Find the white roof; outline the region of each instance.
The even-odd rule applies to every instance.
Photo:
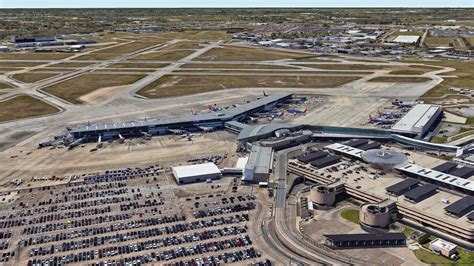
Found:
[[[392,129],[400,131],[420,133],[424,127],[431,119],[435,115],[440,111],[440,106],[433,105],[427,104],[417,104],[394,125]]]
[[[416,43],[420,37],[421,36],[413,35],[398,35],[393,41],[393,42],[402,43]]]
[[[474,182],[470,180],[447,174],[417,165],[415,164],[407,163],[401,165],[395,166],[395,170],[396,169],[414,174],[429,179],[455,187],[471,191],[474,191]]]
[[[324,147],[327,149],[328,149],[336,151],[349,155],[353,156],[357,158],[361,158],[361,154],[365,151],[360,149],[359,149],[342,144],[338,143],[333,143],[335,144],[331,144]]]
[[[248,161],[249,157],[241,157],[243,158],[238,158],[238,160],[237,160],[235,168],[240,169],[244,169]]]
[[[176,178],[183,178],[195,176],[210,175],[215,174],[220,176],[221,172],[217,166],[213,163],[203,163],[205,164],[201,164],[182,166],[172,167],[173,174],[174,174]]]
[[[434,242],[431,243],[432,248],[433,247],[435,247],[440,249],[447,250],[449,251],[457,248],[457,245],[454,244],[450,242],[445,241],[445,240],[437,238]]]

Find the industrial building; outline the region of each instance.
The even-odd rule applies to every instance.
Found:
[[[206,163],[202,164],[172,167],[172,171],[176,181],[179,184],[186,184],[205,181],[209,179],[214,180],[221,178],[222,174],[218,167],[213,163]]]
[[[392,130],[404,133],[414,133],[423,136],[433,126],[436,121],[438,121],[442,113],[442,110],[440,106],[427,104],[417,104],[395,124],[392,128]]]
[[[244,170],[243,179],[245,181],[257,183],[260,182],[264,182],[268,181],[272,167],[273,161],[273,152],[271,148],[267,147],[262,147],[253,145],[251,149],[250,155],[247,163]]]
[[[324,235],[326,244],[334,248],[361,248],[368,247],[372,248],[377,247],[400,246],[406,246],[406,236],[402,233],[381,233],[379,234],[346,234]]]
[[[409,44],[416,44],[419,40],[421,37],[417,35],[399,35],[392,41],[396,43]]]

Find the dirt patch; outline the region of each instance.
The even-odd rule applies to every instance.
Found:
[[[111,96],[127,88],[129,86],[127,85],[121,85],[123,86],[118,86],[101,88],[85,95],[78,97],[79,101],[92,105],[95,105],[105,100]]]

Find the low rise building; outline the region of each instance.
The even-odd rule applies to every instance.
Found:
[[[172,167],[172,171],[177,183],[180,184],[186,184],[205,181],[209,179],[214,180],[221,178],[222,174],[218,167],[213,163],[206,163],[202,164]]]

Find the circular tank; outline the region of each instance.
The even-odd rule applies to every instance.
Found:
[[[401,153],[393,151],[381,149],[373,149],[362,152],[361,156],[364,161],[373,165],[377,167],[386,169],[390,169],[397,165],[404,163],[406,160],[406,156]]]
[[[316,185],[311,188],[310,193],[310,198],[312,202],[318,205],[329,206],[334,205],[334,204],[336,200],[336,192],[335,188],[322,185]]]
[[[363,205],[359,214],[359,219],[361,224],[372,227],[379,227],[383,228],[389,225],[390,221],[390,214],[387,208],[386,207],[382,207],[374,204],[365,204],[367,205]]]

